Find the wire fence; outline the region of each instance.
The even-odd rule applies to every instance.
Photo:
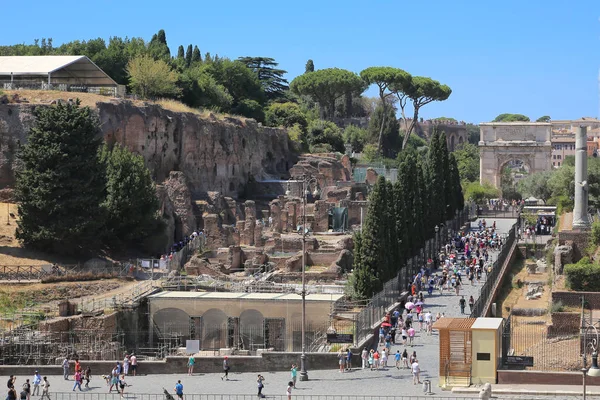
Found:
[[[132,287],[124,293],[120,293],[111,297],[98,300],[94,299],[84,300],[82,299],[80,303],[76,303],[80,311],[84,313],[93,313],[98,311],[111,310],[117,310],[126,307],[136,306],[141,299],[161,286],[159,281],[147,280],[139,283]]]
[[[471,318],[484,317],[484,312],[488,301],[493,293],[494,293],[495,287],[501,284],[499,278],[503,271],[503,266],[512,249],[516,244],[516,231],[518,228],[518,219],[517,221],[510,230],[504,242],[496,260],[493,262],[491,270],[488,274],[480,292],[479,296],[475,302],[470,315]]]
[[[62,265],[54,264],[28,265],[7,265],[9,264],[0,265],[0,280],[19,281],[35,280],[58,281],[66,279],[67,277],[91,273],[96,274],[102,274],[118,276],[125,276],[129,274],[129,269],[132,264],[131,262],[104,262],[103,260],[102,265],[96,265],[88,266],[80,264]]]
[[[12,81],[8,80],[0,80],[1,87],[5,90],[39,90],[50,91],[48,90],[71,92],[90,93],[113,97],[117,97],[119,93],[117,87],[101,87],[81,85],[75,85],[62,83],[58,84],[50,84],[46,81],[40,80],[16,80]]]
[[[204,247],[206,242],[206,237],[202,234],[201,234],[188,241],[181,249],[164,256],[159,259],[137,259],[137,266],[143,269],[158,269],[166,271],[177,270],[181,269],[196,251]]]

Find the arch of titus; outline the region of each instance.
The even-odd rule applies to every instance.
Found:
[[[501,186],[501,172],[503,167],[512,160],[520,160],[529,167],[529,172],[533,173],[551,169],[551,154],[552,150],[551,141],[551,123],[534,123],[514,122],[512,123],[481,123],[479,147],[480,151],[480,183],[488,182],[498,188]]]

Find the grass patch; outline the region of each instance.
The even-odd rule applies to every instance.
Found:
[[[167,110],[175,112],[186,113],[191,113],[199,116],[203,118],[208,119],[211,114],[218,120],[223,120],[226,118],[234,118],[239,120],[244,123],[246,117],[226,113],[222,113],[215,111],[204,109],[190,107],[176,100],[170,99],[159,99],[153,102],[158,105]]]
[[[550,314],[557,312],[561,312],[565,311],[565,307],[564,307],[562,302],[560,301],[556,301],[558,302],[552,302],[549,306],[549,310],[548,310]]]

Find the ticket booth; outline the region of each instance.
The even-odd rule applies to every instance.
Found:
[[[433,329],[439,331],[439,351],[440,357],[439,368],[439,386],[444,387],[466,387],[472,384],[496,383],[497,369],[501,362],[502,346],[502,336],[503,318],[442,318],[434,323]]]
[[[501,363],[502,351],[502,336],[503,318],[477,318],[475,322],[471,327],[472,343],[472,371],[471,384],[497,383],[497,371],[498,367]]]

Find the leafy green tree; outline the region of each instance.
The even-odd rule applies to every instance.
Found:
[[[391,67],[369,67],[360,72],[360,77],[369,85],[374,84],[378,87],[380,100],[383,107],[382,119],[381,117],[378,141],[378,151],[381,152],[383,144],[383,138],[387,113],[387,98],[394,94],[391,90],[391,86],[399,87],[404,86],[404,82],[410,80],[410,75],[406,72],[400,69]]]
[[[552,189],[549,184],[550,179],[554,171],[544,171],[531,174],[525,177],[518,182],[518,188],[521,194],[526,197],[534,197],[543,200],[544,204],[552,197]]]
[[[453,152],[453,153],[458,165],[458,170],[461,182],[473,182],[479,180],[480,156],[478,147],[469,143],[465,143]]]
[[[353,270],[351,282],[352,282],[354,294],[358,300],[366,300],[372,297],[376,291],[376,287],[378,284],[378,280],[369,269],[369,266],[364,261],[363,241],[361,232],[354,233],[354,245]]]
[[[361,93],[365,90],[365,86],[362,80],[354,73],[346,70],[334,68],[318,70],[312,72],[308,72],[295,78],[290,85],[290,89],[294,94],[308,96],[319,104],[322,118],[326,118],[330,120],[335,117],[335,108],[336,100],[350,92],[353,93]]]
[[[285,92],[289,89],[288,82],[283,76],[288,72],[277,68],[278,64],[273,58],[267,57],[241,57],[237,59],[257,74],[258,78],[262,85],[268,99],[272,100],[280,98],[284,96]]]
[[[112,245],[122,247],[139,245],[148,237],[154,234],[160,221],[158,218],[159,204],[150,172],[144,164],[144,160],[142,156],[134,154],[118,144],[111,150],[105,145],[102,150],[101,157],[106,169],[106,198],[102,205],[106,216],[106,241]]]
[[[255,119],[257,121],[262,123],[265,119],[265,114],[262,105],[257,102],[257,101],[249,99],[244,99],[239,101],[236,106],[232,108],[232,113]]]
[[[305,69],[305,73],[310,72],[314,72],[314,64],[312,59],[310,59],[306,62]]]
[[[307,127],[308,123],[305,115],[302,109],[298,104],[290,102],[285,103],[273,103],[266,108],[265,113],[265,118],[267,126],[282,126],[288,128],[296,124],[300,125],[304,129]]]
[[[500,190],[491,185],[490,183],[486,182],[483,185],[478,182],[471,182],[465,185],[464,196],[465,200],[473,201],[477,204],[481,205],[490,199],[492,199],[500,197]]]
[[[470,123],[466,123],[467,135],[467,139],[468,143],[472,144],[477,146],[479,142],[480,138],[480,129],[478,125]]]
[[[401,142],[400,143],[399,131],[400,127],[395,115],[395,109],[389,104],[386,108],[380,104],[377,107],[369,120],[368,129],[369,143],[379,143],[381,141],[382,148],[379,153],[386,157],[394,158],[400,148]],[[382,124],[383,120],[383,130],[381,130]]]
[[[180,45],[178,48],[177,59],[182,60],[186,59],[185,58],[185,51],[183,45]]]
[[[314,120],[309,123],[307,130],[307,142],[312,152],[319,152],[314,150],[319,150],[343,152],[345,149],[341,129],[335,124],[329,121],[319,120]]]
[[[28,136],[28,142],[21,147],[19,156],[22,163],[22,169],[18,172],[16,182],[16,196],[20,216],[16,236],[25,246],[60,254],[80,254],[99,245],[103,222],[103,217],[100,205],[103,199],[105,182],[103,169],[98,156],[101,139],[98,120],[88,107],[80,108],[79,104],[59,105],[50,107],[39,107],[34,110],[35,122]]]
[[[139,95],[143,98],[160,97],[175,97],[180,93],[180,89],[176,85],[178,78],[177,73],[173,71],[165,61],[161,60],[154,60],[151,56],[143,55],[130,60],[127,67],[127,71],[133,92]]]
[[[543,122],[547,123],[551,122],[551,117],[546,115],[544,116],[543,116],[537,119],[536,122]]]
[[[406,149],[411,149],[418,150],[423,149],[421,150],[426,151],[428,147],[428,143],[426,140],[419,136],[415,135],[411,135],[408,140]],[[399,151],[399,147],[402,142],[404,137],[404,134],[401,130],[400,133],[398,140],[398,144],[397,145]],[[399,122],[398,125],[400,125]]]
[[[191,64],[193,59],[193,48],[191,44],[189,44],[186,51],[185,59],[186,63],[186,67],[190,67]]]
[[[409,80],[405,82],[405,86],[404,91],[412,102],[413,108],[413,118],[404,137],[402,147],[405,148],[409,138],[417,123],[418,122],[419,112],[422,107],[434,101],[444,101],[451,95],[452,91],[450,87],[428,77],[413,76]]]
[[[191,63],[197,63],[202,61],[200,51],[197,45],[193,48]]]
[[[232,61],[228,59],[222,58],[208,62],[205,56],[204,64],[201,65],[202,69],[208,73],[221,85],[222,85],[233,98],[233,107],[235,107],[243,100],[254,100],[260,104],[263,104],[265,100],[265,94],[261,84],[256,73],[250,69],[243,63],[239,61]]]
[[[232,105],[233,99],[224,86],[220,85],[204,68],[195,66],[183,71],[179,78],[178,84],[182,91],[182,101],[189,106],[194,107],[203,107],[215,109],[218,111],[230,111]]]
[[[344,130],[343,136],[344,142],[350,144],[353,151],[357,152],[361,152],[368,138],[368,133],[366,129],[360,128],[354,125],[348,125]]]
[[[521,114],[515,114],[505,113],[497,116],[492,122],[528,122],[530,121],[529,117],[526,116]]]

